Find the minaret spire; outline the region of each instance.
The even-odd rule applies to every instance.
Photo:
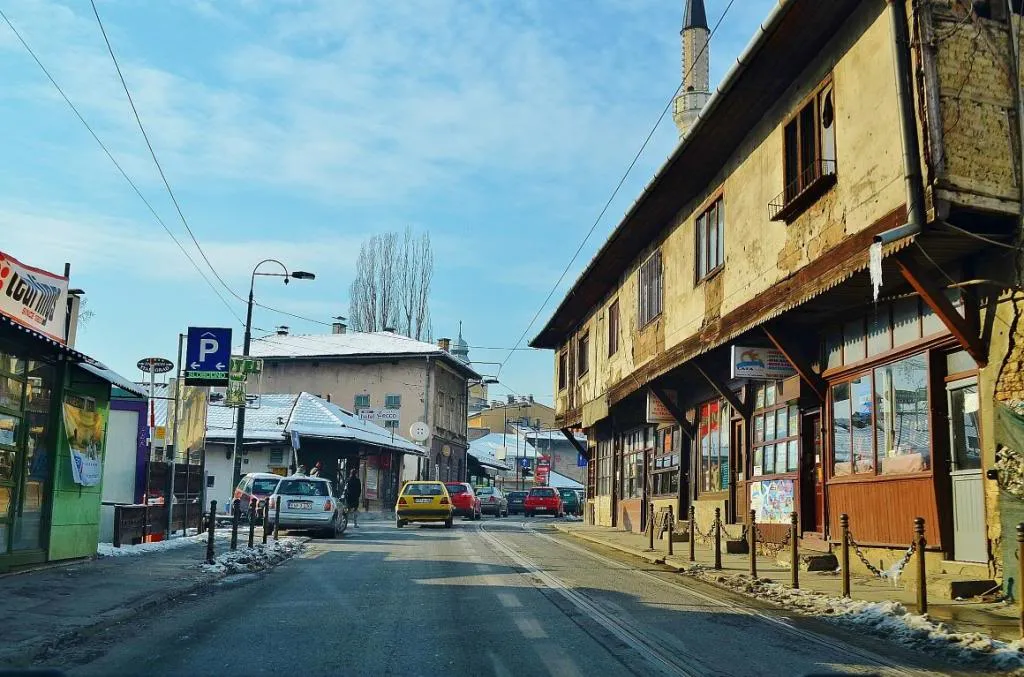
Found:
[[[709,72],[709,33],[704,0],[685,0],[683,25],[681,30],[682,50],[683,88],[674,103],[673,118],[679,131],[680,140],[686,135],[710,97]]]

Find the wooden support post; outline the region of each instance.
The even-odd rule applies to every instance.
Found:
[[[756,516],[756,511],[751,509],[749,513],[748,536],[749,562],[749,572],[752,577],[757,578],[757,539]]]
[[[925,522],[924,518],[918,517],[914,519],[914,528],[918,569],[918,575],[917,598],[919,613],[924,614],[928,612],[927,583],[927,579],[925,551],[926,546],[925,531]]]
[[[850,543],[849,532],[849,517],[846,513],[840,514],[841,544],[840,556],[841,554],[842,593],[843,597],[851,598],[850,581],[850,570],[849,547]]]
[[[790,336],[776,323],[771,323],[762,326],[762,330],[777,349],[782,352],[797,372],[800,377],[811,389],[820,401],[824,402],[827,394],[827,384],[813,368],[811,362],[799,348],[797,342]]]
[[[647,387],[651,394],[659,400],[672,416],[676,423],[684,434],[686,434],[689,439],[693,440],[695,436],[694,427],[687,419],[685,414],[663,388],[657,385],[652,384]]]
[[[752,413],[752,408],[746,403],[745,403],[722,381],[709,370],[704,368],[700,360],[694,359],[690,363],[693,367],[712,387],[724,399],[746,420],[750,418]]]
[[[892,257],[904,278],[916,291],[962,346],[981,367],[987,366],[987,353],[981,339],[972,328],[972,323],[961,316],[947,296],[932,280],[927,271],[909,249],[897,253]]]

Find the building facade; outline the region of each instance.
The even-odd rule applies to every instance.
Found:
[[[557,426],[583,428],[589,439],[588,521],[635,530],[644,529],[651,505],[685,515],[692,506],[703,530],[718,508],[735,536],[753,511],[767,538],[781,540],[795,512],[805,548],[831,549],[838,540],[840,514],[848,515],[854,537],[884,560],[910,544],[915,517],[925,518],[930,564],[955,559],[975,578],[999,578],[1004,544],[1014,540],[1001,524],[1001,514],[1020,507],[999,488],[1010,471],[997,466],[995,418],[1000,402],[1024,400],[1015,332],[1021,308],[1012,298],[1021,283],[1015,261],[1021,211],[1019,108],[1009,29],[1020,21],[999,2],[973,4],[924,1],[787,0],[778,4],[680,143],[531,344],[554,350]]]

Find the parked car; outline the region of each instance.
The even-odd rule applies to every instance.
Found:
[[[576,490],[567,488],[557,489],[563,504],[563,509],[566,514],[575,515],[581,514],[581,504],[579,496]]]
[[[339,538],[347,528],[348,520],[329,480],[314,477],[292,476],[281,479],[270,499],[270,516],[271,528],[306,530],[315,530],[330,538]],[[280,503],[280,512],[276,509]]]
[[[564,504],[557,489],[550,487],[535,487],[530,489],[528,494],[524,502],[524,512],[526,517],[532,517],[538,513],[551,514],[557,517],[564,516]]]
[[[402,487],[396,506],[396,526],[400,528],[411,522],[444,522],[446,528],[453,527],[453,507],[445,484],[439,481],[409,481]]]
[[[497,517],[503,516],[507,517],[509,513],[508,501],[505,495],[498,489],[494,487],[481,487],[476,490],[477,495],[480,499],[483,513],[493,514]]]
[[[481,502],[470,484],[458,482],[447,482],[445,485],[448,491],[455,515],[463,516],[473,520],[480,519],[482,515]]]
[[[528,492],[524,490],[517,490],[515,491],[511,491],[506,494],[509,514],[522,514],[524,511],[523,504]]]
[[[266,501],[275,491],[282,477],[278,475],[269,473],[249,473],[242,478],[234,491],[232,499],[239,499],[242,518],[247,519],[251,499],[256,498],[258,502]],[[231,507],[230,502],[226,507],[227,514],[231,515]]]

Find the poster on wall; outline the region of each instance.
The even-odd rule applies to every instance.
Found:
[[[0,250],[0,313],[29,328],[62,343],[66,343],[66,325],[69,283],[66,277],[28,266]]]
[[[198,460],[199,456],[198,452],[203,448],[205,439],[208,399],[206,393],[206,388],[202,387],[185,385],[181,387],[179,408],[181,417],[176,419],[174,405],[168,408],[169,429],[171,433],[171,441],[174,445],[176,462],[186,462],[186,452],[190,454],[189,458]],[[176,386],[176,380],[172,378],[172,393]]]
[[[365,499],[374,499],[378,498],[379,479],[379,473],[377,459],[374,457],[369,457],[366,463]]]
[[[796,371],[782,352],[774,348],[752,347],[732,345],[731,378],[746,378],[768,380],[775,380],[784,379],[794,375]]]
[[[784,524],[790,524],[791,514],[794,510],[794,480],[765,480],[750,483],[750,507],[756,514],[757,523]]]
[[[64,425],[69,447],[73,481],[84,486],[94,486],[100,483],[102,476],[103,446],[105,422],[102,411],[98,409],[93,398],[69,394],[65,398],[63,405]]]

